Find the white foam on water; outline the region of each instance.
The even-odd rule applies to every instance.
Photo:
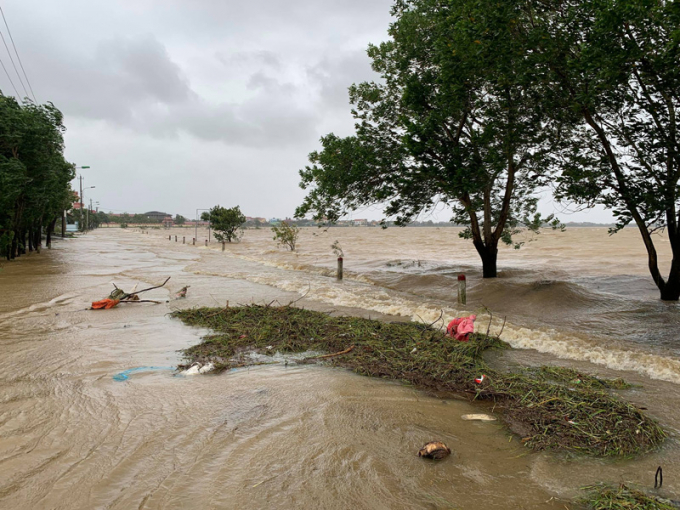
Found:
[[[418,299],[371,284],[354,281],[337,282],[333,279],[309,272],[294,271],[253,274],[243,272],[231,273],[195,271],[199,273],[245,280],[304,295],[309,299],[336,306],[361,308],[387,315],[403,316],[419,322],[432,323],[441,317],[439,324],[445,325],[454,318],[471,313],[478,313],[477,331],[485,332],[490,317],[482,311],[458,310],[426,298]],[[508,323],[504,327],[502,338],[514,348],[523,349],[532,349],[564,359],[590,362],[612,369],[638,372],[651,378],[680,384],[680,360],[634,348],[616,345],[604,338],[594,338],[589,340],[550,329],[532,329]],[[496,328],[501,329],[497,320],[490,331],[497,334]]]

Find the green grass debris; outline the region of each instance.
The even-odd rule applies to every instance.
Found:
[[[589,494],[581,501],[585,506],[592,510],[677,510],[678,506],[669,501],[650,496],[641,491],[622,484],[616,487],[607,485],[588,486],[584,488]]]
[[[629,386],[621,380],[603,380],[568,369],[552,367],[526,370],[519,373],[502,373],[491,368],[484,362],[482,353],[490,349],[509,348],[506,343],[495,337],[473,334],[468,342],[455,342],[439,330],[417,323],[390,323],[353,317],[334,317],[327,314],[296,308],[249,305],[222,309],[206,308],[177,311],[172,315],[190,325],[210,328],[216,333],[205,337],[201,343],[183,351],[189,362],[213,362],[219,370],[247,365],[249,352],[298,353],[308,351],[338,353],[352,349],[344,354],[323,359],[324,363],[353,370],[360,374],[403,381],[425,390],[452,392],[465,395],[472,400],[492,401],[512,431],[519,435],[525,445],[536,450],[564,450],[604,456],[631,455],[652,450],[664,440],[665,434],[658,424],[635,406],[610,393],[610,388],[623,389]],[[483,375],[482,384],[474,382]]]

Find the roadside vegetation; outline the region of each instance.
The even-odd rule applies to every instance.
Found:
[[[63,120],[61,112],[51,104],[37,105],[29,102],[22,104],[0,92],[0,256],[9,260],[32,251],[40,251],[42,244],[42,235],[46,234],[47,246],[51,245],[51,235],[64,210],[70,209],[74,196],[69,184],[75,175],[75,167],[64,159]]]
[[[188,324],[212,329],[215,333],[205,337],[201,343],[184,351],[189,366],[192,362],[213,363],[220,370],[252,364],[249,353],[297,353],[311,351],[328,353],[332,356],[311,358],[310,362],[323,361],[333,366],[347,368],[363,375],[398,380],[421,389],[463,395],[473,401],[490,403],[525,446],[537,450],[562,450],[601,456],[626,456],[653,450],[664,440],[665,434],[658,424],[639,409],[612,393],[612,389],[622,390],[629,387],[623,380],[603,380],[567,369],[546,367],[514,373],[504,373],[490,368],[483,359],[483,353],[490,349],[504,349],[508,346],[497,337],[477,334],[468,342],[455,342],[438,329],[418,323],[390,323],[352,317],[337,317],[289,306],[281,307],[251,305],[221,309],[207,308],[178,311],[172,315]]]

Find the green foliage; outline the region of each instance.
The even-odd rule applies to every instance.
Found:
[[[389,29],[390,40],[367,50],[382,81],[350,86],[350,99],[357,124],[356,135],[344,138],[331,134],[321,138],[322,150],[309,154],[310,165],[301,171],[301,186],[309,192],[295,214],[300,217],[312,212],[315,219],[333,221],[352,210],[372,204],[386,203],[386,216],[396,216],[396,223],[402,225],[442,203],[453,210],[453,222],[470,226],[464,237],[470,237],[483,260],[485,276],[495,276],[498,241],[512,244],[512,236],[526,225],[536,225],[537,187],[546,184],[556,165],[551,153],[560,140],[558,122],[550,119],[542,98],[544,84],[532,61],[531,44],[517,23],[521,15],[519,2],[498,2],[491,0],[399,0],[393,10],[396,20]]]
[[[174,219],[174,223],[179,226],[183,225],[186,222],[186,218],[179,214],[176,214],[176,215]]]
[[[284,221],[277,225],[272,227],[271,229],[274,234],[273,240],[277,241],[277,246],[287,246],[291,251],[295,251],[300,229],[295,225],[286,221]]]
[[[563,135],[564,147],[560,153],[562,172],[557,190],[557,197],[587,205],[600,204],[612,210],[618,222],[612,234],[630,223],[637,225],[647,249],[650,272],[664,299],[677,300],[680,295],[680,138],[678,134],[678,111],[680,104],[680,3],[648,0],[606,0],[587,2],[575,0],[524,1],[524,19],[531,22],[535,62],[548,83],[544,100],[551,108],[551,115],[569,112]],[[667,278],[661,277],[652,232],[662,228],[667,230],[674,259]]]
[[[214,232],[215,238],[221,242],[231,242],[240,238],[243,234],[243,225],[246,221],[245,216],[241,213],[239,205],[228,209],[217,205],[210,210],[209,213],[203,213],[201,218],[210,222],[210,225]]]
[[[64,211],[69,208],[74,198],[69,184],[75,174],[74,167],[64,159],[63,125],[61,112],[50,103],[43,105],[29,103],[21,105],[13,98],[0,94],[0,237],[0,256],[11,258],[21,254],[29,246],[39,250],[43,230],[51,230]]]

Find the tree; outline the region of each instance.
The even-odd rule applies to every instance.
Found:
[[[209,221],[215,237],[219,242],[231,242],[240,238],[243,232],[242,226],[246,221],[246,217],[241,213],[239,205],[228,209],[217,205],[207,213],[202,213],[202,219]]]
[[[282,221],[280,224],[271,228],[271,229],[274,234],[273,240],[277,241],[277,246],[287,246],[291,251],[295,251],[300,230],[298,226],[287,221]]]
[[[29,251],[40,251],[43,233],[47,233],[47,245],[51,243],[51,235],[57,220],[70,205],[73,196],[69,185],[75,174],[75,168],[64,159],[63,125],[61,112],[50,103],[43,105],[29,103],[21,105],[13,98],[0,94],[0,255],[11,259]]]
[[[517,26],[520,2],[495,2],[491,0],[398,0],[392,13],[396,20],[389,29],[390,40],[367,50],[382,81],[353,85],[349,92],[356,124],[356,135],[342,138],[330,133],[321,139],[322,150],[309,155],[311,165],[301,171],[301,186],[310,191],[296,212],[297,218],[311,212],[314,219],[335,221],[348,212],[372,204],[388,203],[384,214],[396,217],[396,225],[404,225],[442,202],[453,210],[452,221],[467,226],[460,236],[471,239],[482,261],[484,277],[497,277],[498,242],[519,246],[512,238],[523,226],[536,232],[543,222],[555,220],[537,215],[535,190],[546,182],[554,166],[550,152],[559,140],[558,124],[546,115],[541,98],[542,77],[536,73]]]
[[[178,214],[175,216],[174,223],[179,226],[183,225],[186,221],[186,218],[179,214]]]
[[[611,209],[618,220],[612,234],[633,222],[641,234],[647,253],[649,270],[663,300],[677,301],[680,297],[680,142],[678,134],[678,114],[680,107],[680,3],[657,0],[601,0],[590,2],[571,0],[525,1],[525,16],[535,37],[536,55],[543,60],[538,63],[552,87],[551,95],[562,111],[565,107],[579,117],[569,128],[570,149],[561,152],[563,169],[557,196],[588,205],[601,204]],[[660,272],[653,233],[661,229],[667,230],[673,257],[668,275],[665,279]]]

